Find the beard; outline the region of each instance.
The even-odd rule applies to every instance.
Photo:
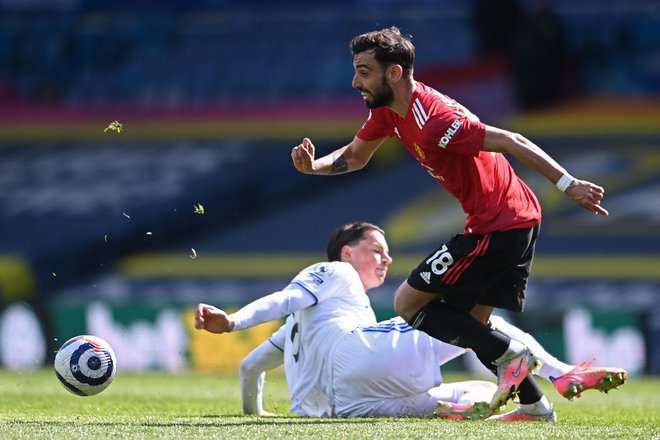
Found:
[[[386,81],[385,76],[383,76],[382,84],[379,88],[370,93],[372,98],[371,100],[367,99],[366,101],[366,106],[370,109],[389,106],[393,101],[393,92],[392,88],[388,85]]]

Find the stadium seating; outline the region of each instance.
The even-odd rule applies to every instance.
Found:
[[[355,34],[379,26],[398,25],[406,32],[413,33],[418,50],[417,68],[454,65],[470,60],[476,53],[471,12],[476,2],[421,1],[407,2],[392,1],[381,3],[324,1],[311,4],[291,0],[276,3],[226,1],[214,6],[195,1],[184,7],[168,2],[151,2],[160,7],[147,9],[147,1],[136,6],[126,1],[111,9],[95,1],[81,2],[77,10],[46,11],[5,8],[0,19],[0,78],[25,99],[38,102],[92,103],[106,105],[126,102],[144,106],[167,106],[291,98],[326,99],[351,94],[347,81],[351,74],[346,43]],[[590,93],[626,93],[634,86],[638,93],[658,93],[656,56],[660,35],[658,15],[644,15],[644,0],[626,2],[626,7],[585,9],[589,1],[557,1],[555,7],[565,26],[569,55],[580,62],[584,73],[582,87]],[[626,69],[628,81],[617,79],[617,72]],[[603,84],[603,73],[609,73],[611,79]]]

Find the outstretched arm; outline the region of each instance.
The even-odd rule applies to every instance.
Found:
[[[482,149],[486,151],[505,153],[511,154],[524,164],[543,175],[580,206],[595,214],[606,216],[610,213],[600,205],[605,190],[596,184],[586,181],[573,178],[566,170],[539,147],[522,135],[514,133],[487,125],[484,142]]]
[[[293,312],[310,306],[316,303],[316,298],[304,289],[295,285],[291,285],[284,290],[273,293],[250,303],[231,315],[214,306],[202,303],[197,305],[195,316],[195,328],[199,330],[206,330],[212,333],[223,333],[248,328],[283,317]]]
[[[338,149],[327,155],[317,159],[315,157],[315,147],[308,138],[304,138],[302,143],[292,149],[291,156],[294,165],[297,170],[305,174],[314,174],[325,175],[345,173],[363,168],[368,162],[373,154],[378,148],[383,143],[384,139],[372,141],[365,141],[356,136],[349,144]]]

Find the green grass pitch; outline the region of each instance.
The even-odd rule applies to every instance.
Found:
[[[269,419],[241,415],[240,392],[237,375],[220,375],[188,373],[175,375],[162,373],[124,374],[120,371],[109,388],[97,396],[79,397],[70,394],[59,384],[52,370],[17,373],[0,370],[0,439],[162,438],[183,439],[368,439],[586,439],[660,439],[660,378],[632,378],[619,390],[613,390],[607,395],[590,390],[573,403],[566,401],[547,385],[542,384],[558,413],[559,423],[501,423],[481,421],[456,421],[432,419],[309,419],[291,416],[288,412],[288,392],[282,374],[268,375],[265,391],[265,408],[278,415]],[[459,380],[467,377],[449,375],[448,380]]]

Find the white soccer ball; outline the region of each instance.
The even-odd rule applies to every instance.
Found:
[[[99,393],[108,387],[115,377],[116,369],[116,361],[114,352],[108,343],[99,337],[88,335],[81,335],[72,338],[65,342],[56,355],[54,365],[57,378],[68,391],[79,396],[91,396]]]

